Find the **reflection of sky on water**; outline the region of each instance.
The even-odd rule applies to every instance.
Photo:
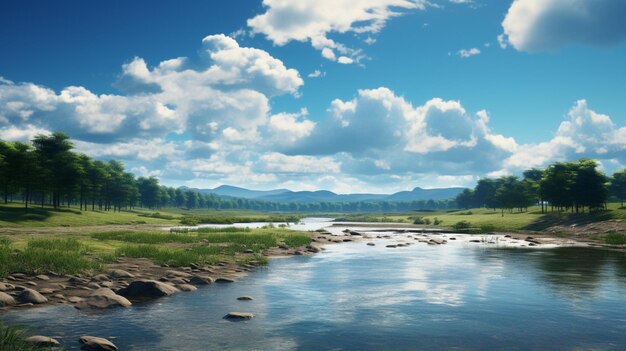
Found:
[[[139,304],[127,309],[88,313],[68,307],[25,310],[3,317],[13,321],[42,327],[43,333],[69,340],[68,350],[78,350],[77,338],[84,333],[112,337],[123,350],[309,350],[450,349],[472,350],[495,349],[535,350],[552,349],[563,350],[586,349],[617,350],[626,348],[625,257],[612,253],[599,254],[577,249],[531,251],[494,248],[461,240],[444,245],[426,245],[406,237],[400,241],[413,242],[411,246],[392,249],[384,246],[398,239],[374,239],[374,248],[358,242],[327,246],[327,251],[316,256],[273,260],[268,268],[261,268],[235,284],[213,285],[192,293],[183,293],[151,303]],[[256,317],[250,321],[235,323],[221,319],[229,311],[253,312]],[[253,295],[256,300],[249,302],[236,301],[236,296]]]

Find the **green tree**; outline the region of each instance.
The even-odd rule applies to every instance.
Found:
[[[626,198],[626,169],[622,170],[614,173],[610,180],[610,190],[611,194],[621,201],[621,207],[624,208],[624,201]]]

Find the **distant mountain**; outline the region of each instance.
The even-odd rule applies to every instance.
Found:
[[[195,190],[201,193],[212,193],[221,196],[243,198],[252,199],[256,199],[260,197],[267,196],[275,195],[286,192],[291,192],[286,189],[280,189],[264,191],[258,190],[251,190],[239,187],[231,186],[227,185],[223,185],[212,189],[189,189],[191,190]]]
[[[452,188],[424,189],[417,187],[410,191],[404,191],[392,194],[337,194],[333,192],[325,190],[315,191],[298,191],[296,192],[285,189],[279,189],[263,191],[248,189],[225,185],[212,189],[189,189],[204,193],[212,193],[221,196],[243,198],[279,202],[352,202],[369,201],[373,202],[382,201],[394,201],[407,202],[423,200],[443,200],[456,197],[464,188],[456,187]]]

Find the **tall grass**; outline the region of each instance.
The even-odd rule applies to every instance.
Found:
[[[11,326],[7,325],[0,321],[0,350],[13,351],[25,351],[46,350],[50,350],[50,348],[38,348],[25,342],[24,340],[28,335],[25,329],[21,327]]]
[[[25,250],[13,250],[10,244],[6,244],[0,245],[0,276],[3,277],[11,273],[17,272],[29,274],[39,274],[51,271],[61,274],[75,274],[87,270],[100,268],[100,264],[86,257],[87,247],[75,239],[39,239],[29,241]]]
[[[111,232],[101,232],[92,234],[92,237],[98,240],[113,240],[133,243],[152,244],[177,243],[193,243],[199,241],[198,237],[189,235],[169,233],[151,232],[139,232],[117,231]]]
[[[619,233],[615,232],[611,232],[606,234],[605,239],[605,243],[611,245],[626,245],[626,235]]]

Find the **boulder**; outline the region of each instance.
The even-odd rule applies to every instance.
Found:
[[[160,297],[169,296],[179,291],[178,289],[172,286],[158,281],[152,280],[143,279],[141,280],[137,280],[130,283],[129,286],[119,290],[118,294],[125,297],[136,298],[155,298]]]
[[[368,241],[367,246],[375,246],[375,243],[371,242],[369,242]]]
[[[217,283],[231,283],[235,282],[235,280],[230,278],[222,277],[215,279],[216,284]]]
[[[398,245],[389,244],[391,245],[386,245],[387,248],[396,248],[397,246]]]
[[[239,312],[230,312],[223,318],[227,319],[236,320],[245,320],[252,319],[254,316],[255,315],[251,313]]]
[[[47,281],[50,280],[49,276],[45,275],[41,274],[43,275],[37,275],[36,278],[43,281]]]
[[[99,274],[92,277],[92,280],[96,282],[101,282],[110,281],[109,277],[107,275],[103,274]]]
[[[124,297],[117,294],[110,289],[106,288],[102,288],[97,290],[96,290],[89,296],[76,304],[75,307],[79,309],[88,309],[86,308],[103,309],[117,307],[127,307],[133,304]]]
[[[72,296],[67,299],[67,300],[72,303],[78,303],[83,301],[83,298],[75,296]]]
[[[240,296],[242,297],[238,297],[237,300],[246,301],[254,300],[254,298],[250,296]]]
[[[36,291],[28,288],[24,288],[21,293],[17,296],[17,300],[21,303],[27,303],[40,304],[47,303],[48,299]]]
[[[0,291],[6,291],[11,290],[15,288],[14,285],[6,283],[0,282]]]
[[[166,272],[166,276],[171,277],[177,277],[184,278],[188,278],[192,276],[190,273],[182,272],[174,270],[169,270]]]
[[[3,292],[0,292],[0,307],[3,307],[15,305],[17,303],[15,299],[11,296]]]
[[[208,285],[213,283],[214,281],[214,279],[208,276],[194,275],[189,281],[189,283],[195,285]]]
[[[81,336],[79,340],[82,345],[83,343],[82,349],[88,351],[114,351],[118,350],[117,346],[110,341],[106,339],[98,337],[90,336]]]
[[[60,343],[55,339],[49,337],[37,335],[33,336],[31,336],[26,338],[24,341],[29,344],[30,344],[36,347],[55,347],[60,346]]]
[[[85,279],[79,277],[71,276],[70,276],[67,281],[68,283],[73,284],[85,284],[89,282]]]
[[[125,278],[133,278],[136,277],[132,274],[126,271],[119,269],[115,269],[109,272],[111,277],[116,279]]]
[[[189,284],[180,284],[177,286],[179,290],[187,292],[199,290],[194,286]]]

